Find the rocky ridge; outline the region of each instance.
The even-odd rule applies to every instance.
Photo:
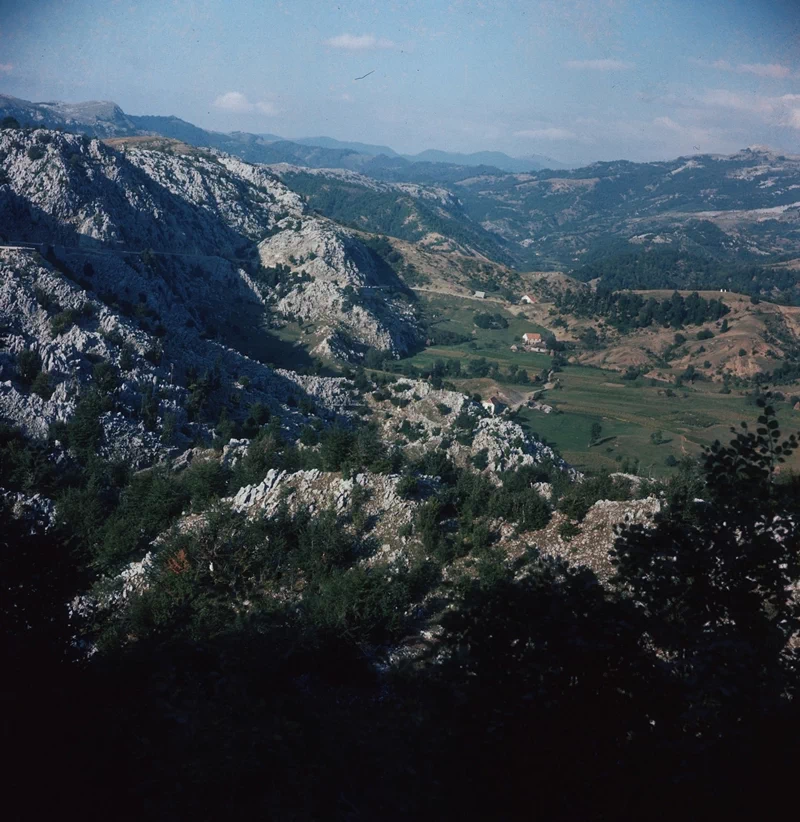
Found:
[[[441,186],[402,182],[396,183],[382,181],[351,170],[336,168],[311,168],[285,163],[269,164],[269,168],[279,177],[291,179],[291,175],[301,173],[323,178],[327,178],[345,183],[352,183],[377,192],[395,192],[409,195],[417,199],[428,201],[452,208],[460,207],[460,203],[457,197],[449,190]]]
[[[387,450],[398,447],[414,458],[436,451],[499,482],[498,473],[524,466],[550,464],[580,479],[553,451],[530,437],[511,416],[488,417],[479,403],[455,391],[405,379],[364,392],[345,379],[302,375],[259,362],[247,344],[260,337],[267,311],[318,325],[319,349],[356,359],[369,347],[400,354],[414,345],[415,317],[401,282],[380,266],[355,233],[307,212],[303,200],[266,169],[211,151],[155,150],[124,142],[116,150],[94,139],[42,130],[7,129],[0,132],[0,215],[4,241],[28,242],[29,247],[0,248],[0,415],[34,437],[48,437],[55,424],[70,421],[89,387],[100,390],[109,407],[98,417],[102,434],[96,453],[140,469],[168,457],[177,472],[195,461],[216,460],[233,467],[248,452],[248,440],[230,441],[221,454],[195,445],[213,439],[223,412],[241,418],[257,403],[278,415],[286,438],[293,443],[312,420],[344,422],[358,411],[374,419]],[[272,469],[258,483],[245,486],[221,503],[249,516],[274,517],[284,506],[291,512],[333,510],[344,529],[360,519],[368,547],[359,563],[389,565],[407,562],[422,549],[414,528],[415,512],[438,485],[437,477],[415,476],[412,491],[398,475],[359,473],[352,477],[318,470],[287,472]],[[149,553],[102,583],[105,593],[79,598],[72,605],[76,616],[122,604],[145,586],[162,538],[155,539]],[[572,544],[600,569],[610,541],[611,520],[629,513],[624,507],[606,512],[601,539],[587,526],[585,547],[577,536]],[[13,499],[16,515],[41,523],[52,521],[52,501]],[[501,525],[495,551],[510,556],[520,537]],[[531,544],[557,553],[564,548],[558,531]],[[202,514],[184,514],[174,528],[203,529]],[[39,374],[23,374],[23,354],[35,354]]]
[[[663,501],[657,497],[651,496],[646,498],[623,501],[601,500],[593,504],[578,527],[578,533],[571,537],[563,537],[558,530],[569,520],[563,513],[555,512],[551,521],[545,529],[526,535],[525,543],[536,548],[544,554],[560,557],[575,565],[589,567],[601,582],[607,582],[614,573],[610,558],[610,552],[620,525],[640,524],[645,525],[652,524],[655,517],[663,508]],[[518,542],[516,548],[510,549],[510,556],[517,555],[522,547]],[[505,524],[502,529],[509,537],[511,529]]]
[[[56,521],[55,506],[52,500],[39,494],[28,495],[18,492],[5,491],[0,487],[0,504],[9,508],[14,519],[23,521],[29,526],[31,535],[49,531],[54,527]]]
[[[327,220],[306,215],[303,201],[264,167],[251,165],[215,151],[148,150],[132,142],[116,141],[117,150],[87,137],[43,130],[4,129],[0,134],[0,240],[33,242],[95,252],[119,260],[145,252],[162,267],[161,279],[170,279],[174,269],[192,269],[195,279],[208,276],[228,282],[237,290],[246,287],[259,306],[257,314],[263,318],[265,301],[279,302],[278,311],[312,321],[334,323],[358,346],[371,346],[391,352],[405,352],[417,336],[410,312],[392,298],[359,293],[366,287],[403,285],[378,281],[370,255],[353,234]],[[267,265],[286,265],[293,273],[277,301],[271,287],[254,283],[259,256]]]
[[[436,450],[447,452],[460,466],[481,455],[485,458],[485,467],[481,469],[492,478],[504,470],[542,463],[551,463],[577,478],[578,474],[551,449],[528,435],[518,423],[508,416],[488,416],[480,403],[456,391],[433,388],[429,382],[401,378],[381,392],[373,392],[365,398],[376,414],[385,439],[396,443],[413,454]]]
[[[108,368],[109,391],[116,408],[101,417],[104,433],[101,451],[106,457],[118,457],[141,467],[197,437],[211,439],[214,426],[190,420],[185,406],[192,394],[191,375],[215,374],[220,387],[209,396],[210,407],[228,401],[221,386],[231,386],[236,403],[243,411],[258,401],[280,414],[289,429],[299,429],[307,423],[296,407],[298,399],[306,396],[323,417],[347,417],[352,397],[343,378],[303,377],[285,370],[274,370],[218,342],[202,338],[192,319],[204,306],[178,300],[191,284],[173,280],[169,287],[145,266],[123,263],[113,256],[90,256],[68,253],[56,263],[73,274],[83,260],[92,266],[88,290],[32,251],[0,248],[0,414],[31,436],[45,438],[54,422],[66,422],[74,415],[80,392],[94,384],[98,363]],[[49,396],[35,393],[22,381],[18,363],[23,351],[37,354],[47,379]],[[124,315],[117,302],[110,305],[97,297],[98,291],[111,303],[114,284],[121,293],[148,296]],[[149,430],[141,418],[143,396],[154,393],[158,400]],[[174,433],[166,445],[161,439],[168,416]],[[250,290],[240,284],[241,299],[252,299]],[[214,281],[202,280],[198,284],[213,293]],[[163,336],[153,325],[154,321],[172,330]]]
[[[368,473],[360,473],[350,478],[316,469],[291,473],[271,469],[259,484],[242,487],[235,495],[227,500],[235,511],[245,513],[249,516],[272,517],[285,505],[291,515],[302,509],[314,514],[330,508],[340,516],[348,514],[356,503],[362,514],[373,523],[371,535],[387,551],[409,541],[404,537],[398,537],[399,529],[411,523],[420,498],[406,499],[398,491],[399,476]],[[433,478],[421,478],[422,497],[439,483]]]
[[[393,292],[403,293],[406,289],[399,279],[379,276],[374,261],[355,235],[322,218],[308,217],[263,240],[259,245],[259,257],[264,267],[291,266],[294,274],[289,288],[278,297],[275,304],[277,311],[285,317],[315,323],[323,327],[320,353],[358,360],[367,346],[394,354],[407,353],[418,337],[415,320],[408,302],[397,299]]]
[[[439,485],[438,477],[421,477],[417,492],[409,499],[399,489],[400,476],[363,473],[345,479],[341,474],[314,469],[294,472],[270,469],[260,483],[245,486],[220,503],[248,517],[274,518],[283,510],[294,516],[302,510],[316,515],[327,509],[335,513],[339,528],[351,529],[357,516],[367,525],[366,551],[358,563],[364,567],[379,566],[390,569],[405,567],[425,556],[414,521],[418,508]],[[497,537],[491,552],[510,567],[525,552],[531,550],[590,569],[605,584],[614,573],[610,555],[620,524],[651,524],[663,505],[662,499],[654,496],[628,501],[601,500],[592,505],[573,537],[562,536],[561,527],[568,519],[556,511],[547,527],[522,534],[511,524],[501,521],[494,522]],[[443,585],[427,593],[422,601],[408,604],[418,617],[418,629],[399,644],[375,650],[374,664],[383,671],[429,652],[442,628],[438,622],[454,595],[447,582],[474,573],[474,557],[467,555],[443,569]],[[77,628],[101,611],[110,612],[125,607],[131,598],[145,589],[163,537],[158,537],[145,557],[124,567],[119,573],[100,582],[91,592],[75,597],[68,608]],[[179,531],[201,534],[207,524],[205,514],[187,514],[173,527]],[[302,593],[286,591],[283,595],[301,601]],[[547,498],[550,487],[540,485],[539,491]],[[199,458],[216,458],[212,452],[204,452]],[[443,521],[440,526],[445,529],[455,524]],[[235,449],[246,447],[237,442]]]

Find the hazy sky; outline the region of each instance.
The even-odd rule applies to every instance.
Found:
[[[729,152],[757,142],[800,153],[800,3],[793,0],[417,0],[361,2],[351,0],[0,0],[0,92],[38,101],[108,99],[134,114],[173,114],[207,128],[275,133],[290,137],[323,135],[386,144],[406,153],[433,147],[457,151],[497,149],[516,155],[540,153],[568,161],[621,158],[654,159],[698,152]]]

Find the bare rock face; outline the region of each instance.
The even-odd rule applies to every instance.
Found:
[[[462,464],[480,455],[486,458],[486,467],[482,469],[491,477],[504,470],[548,462],[568,471],[574,479],[580,475],[568,466],[553,450],[529,436],[518,423],[505,417],[488,417],[480,404],[463,394],[443,389],[435,389],[427,382],[401,378],[398,382],[388,387],[387,393],[400,403],[396,405],[389,400],[372,401],[373,405],[381,410],[383,417],[381,423],[385,438],[391,441],[404,434],[410,440],[403,446],[410,451],[445,450],[457,463]],[[458,419],[470,419],[471,430],[459,433]]]
[[[341,474],[312,470],[293,472],[271,469],[260,483],[243,487],[233,496],[222,500],[222,504],[249,517],[273,517],[285,506],[292,515],[303,509],[313,514],[333,509],[343,527],[356,506],[370,523],[369,537],[377,549],[361,560],[367,565],[405,562],[404,547],[409,538],[398,535],[401,527],[411,523],[420,501],[404,499],[397,491],[399,476],[362,473],[346,480]],[[124,608],[131,598],[146,589],[149,583],[149,573],[156,561],[165,534],[155,539],[149,552],[140,560],[131,562],[116,574],[108,576],[95,590],[75,597],[69,605],[69,613],[76,625],[85,624],[99,612]],[[183,516],[173,527],[179,533],[200,533],[207,525],[206,514],[189,514]],[[193,448],[193,453],[175,463],[185,465],[196,459],[216,459],[213,452]],[[430,491],[438,485],[438,479],[428,477],[421,480],[423,488]],[[230,458],[231,454],[246,447],[243,441],[238,441],[221,459]]]
[[[232,439],[224,446],[222,454],[221,462],[224,467],[234,468],[242,459],[247,453],[250,444],[250,440],[244,438],[242,439]]]
[[[326,325],[319,332],[321,340],[313,349],[311,353],[318,357],[334,360],[348,361],[357,356],[352,349],[351,341],[340,331],[336,329]]]
[[[402,282],[378,279],[370,253],[353,234],[328,221],[306,215],[303,201],[264,166],[255,166],[212,150],[183,153],[136,148],[135,144],[117,143],[120,152],[95,139],[41,129],[30,131],[8,129],[0,132],[0,241],[23,241],[94,252],[93,266],[108,271],[115,267],[117,276],[100,276],[101,286],[128,300],[142,290],[124,263],[139,269],[139,253],[146,250],[150,280],[143,293],[157,292],[170,304],[179,293],[185,316],[175,319],[174,331],[191,321],[199,328],[213,326],[211,337],[245,321],[261,325],[267,303],[288,317],[327,323],[348,342],[333,351],[358,360],[367,346],[394,353],[407,351],[418,335],[408,304],[381,289],[402,290]],[[279,292],[252,279],[259,255],[264,265],[291,265],[295,281]],[[237,304],[251,304],[243,311]]]
[[[82,392],[95,384],[96,368],[104,369],[110,384],[105,390],[115,408],[101,419],[104,434],[100,452],[107,457],[123,459],[138,468],[187,443],[182,429],[211,440],[213,432],[207,424],[189,423],[185,408],[190,394],[189,375],[217,374],[222,399],[232,389],[242,411],[258,401],[280,415],[291,432],[308,423],[296,407],[300,399],[307,398],[320,416],[332,419],[351,415],[352,398],[343,378],[301,377],[294,372],[274,370],[220,343],[202,338],[197,329],[189,326],[194,304],[152,287],[147,269],[137,270],[111,257],[65,252],[60,264],[73,274],[89,261],[92,281],[84,288],[30,250],[0,249],[0,415],[33,437],[46,437],[54,423],[70,421]],[[37,394],[23,379],[18,362],[26,351],[39,357],[49,390]],[[121,293],[147,296],[134,311],[124,315],[110,289],[117,275]],[[156,405],[148,429],[143,425],[142,408],[146,395],[154,396]],[[160,441],[168,420],[172,433]],[[175,276],[173,283],[183,292],[184,284]],[[114,303],[112,307],[98,297],[98,293]],[[160,321],[163,331],[152,328]]]
[[[548,462],[560,465],[566,470],[567,466],[561,458],[557,456],[553,450],[527,435],[518,423],[499,417],[488,417],[480,420],[476,428],[471,448],[473,456],[485,450],[488,463],[487,470],[492,474],[508,469]]]
[[[141,421],[134,421],[120,412],[109,412],[99,417],[102,428],[102,439],[99,449],[100,455],[109,460],[118,460],[126,462],[134,469],[144,468],[157,460],[165,451],[159,433],[148,431]]]
[[[230,501],[234,510],[253,516],[273,517],[284,504],[291,514],[302,508],[314,514],[329,508],[341,515],[350,508],[355,496],[355,489],[359,488],[364,501],[364,513],[385,523],[389,519],[393,529],[411,521],[417,503],[405,499],[398,494],[397,487],[400,478],[396,475],[361,473],[350,479],[346,479],[335,473],[322,472],[316,469],[291,473],[270,469],[260,484],[242,487]]]
[[[262,241],[259,245],[259,256],[264,267],[291,266],[292,272],[289,288],[276,303],[277,310],[285,316],[328,326],[332,329],[324,338],[327,344],[326,354],[357,359],[365,346],[392,353],[405,354],[418,337],[413,315],[407,304],[393,297],[392,290],[402,290],[402,282],[382,279],[378,276],[375,264],[364,246],[349,232],[324,219],[305,216],[301,221]],[[348,342],[355,345],[348,351]],[[281,225],[293,222],[285,219]]]
[[[56,520],[55,503],[50,499],[39,494],[28,495],[18,492],[5,491],[0,487],[0,500],[4,506],[9,508],[14,519],[25,521],[32,535],[38,534],[49,531],[55,526]]]
[[[431,203],[452,208],[460,206],[460,202],[456,196],[447,189],[440,186],[411,183],[381,181],[351,170],[331,168],[312,168],[299,166],[286,163],[269,164],[269,169],[282,179],[289,177],[293,174],[301,173],[343,182],[349,182],[374,191],[406,194],[416,199],[427,201]]]
[[[314,400],[321,410],[344,417],[351,415],[354,402],[353,394],[348,386],[348,382],[345,378],[337,377],[325,377],[300,375],[295,372],[282,369],[278,369],[274,372],[291,384],[297,386],[301,393]]]
[[[244,242],[259,240],[285,211],[282,196],[286,188],[276,181],[274,193],[265,185],[255,186],[225,168],[212,153],[173,154],[137,149],[119,153],[98,140],[41,129],[30,132],[10,129],[0,132],[0,149],[7,188],[0,199],[3,230],[8,239],[129,252],[150,248],[161,252],[234,256]]]
[[[126,459],[138,468],[174,446],[186,448],[188,436],[212,437],[210,425],[190,422],[185,410],[193,381],[208,374],[219,386],[206,402],[206,419],[216,419],[230,389],[243,413],[256,402],[279,414],[290,432],[307,424],[297,404],[306,396],[322,418],[348,417],[352,403],[343,380],[308,378],[270,368],[254,358],[245,344],[258,336],[262,352],[271,344],[263,331],[266,299],[251,274],[257,258],[257,243],[272,232],[285,237],[302,232],[293,221],[305,220],[303,201],[266,170],[213,152],[172,153],[131,148],[119,153],[95,139],[47,131],[0,131],[0,415],[34,436],[45,437],[53,424],[70,420],[83,391],[95,383],[95,368],[105,368],[114,412],[103,418],[105,456]],[[362,308],[355,309],[341,357],[350,357],[350,344],[397,347],[408,329],[381,303],[385,323]],[[368,268],[369,256],[356,239],[342,241],[334,227],[326,225],[325,275],[333,279],[336,300],[357,271]],[[34,391],[22,378],[17,362],[24,351],[39,356],[47,385]],[[145,396],[156,397],[146,430],[143,426],[142,410]],[[32,247],[9,247],[11,240],[33,243]],[[171,431],[159,444],[166,425]]]
[[[101,453],[105,456],[124,459],[137,467],[151,460],[161,449],[160,437],[134,418],[141,405],[143,391],[157,387],[163,372],[145,356],[155,343],[155,338],[138,328],[128,319],[117,315],[91,293],[81,288],[30,252],[4,249],[0,253],[0,322],[6,331],[0,342],[0,402],[0,415],[33,437],[45,437],[54,423],[68,421],[74,413],[81,390],[94,383],[94,368],[100,364],[108,369],[107,378],[115,385],[110,389],[119,410],[115,414],[105,414],[100,422],[104,433]],[[39,356],[42,376],[46,376],[47,390],[36,393],[21,380],[19,361],[23,354]],[[180,423],[183,415],[179,402],[184,392],[167,384],[160,390],[162,410],[172,410]]]
[[[579,533],[568,539],[559,534],[559,528],[566,520],[563,514],[556,512],[547,527],[543,530],[526,535],[527,544],[537,546],[543,553],[560,557],[575,565],[585,565],[593,571],[601,582],[607,582],[614,572],[610,556],[620,525],[642,524],[646,526],[653,524],[655,515],[661,511],[662,502],[659,498],[651,496],[643,499],[623,501],[600,500],[591,507],[582,522],[578,523]]]
[[[0,384],[0,415],[20,428],[28,436],[43,438],[47,436],[50,426],[57,422],[65,422],[74,412],[74,402],[66,400],[63,396],[45,400],[39,396],[20,391],[9,379]]]
[[[155,560],[154,552],[149,552],[140,560],[129,563],[113,579],[106,579],[101,593],[86,593],[75,596],[67,605],[68,616],[77,628],[85,625],[100,612],[123,608],[130,599],[147,589],[149,582],[149,576]],[[96,650],[93,645],[86,646],[83,642],[80,642],[87,657],[92,655]]]

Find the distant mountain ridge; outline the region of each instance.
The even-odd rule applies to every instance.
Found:
[[[559,170],[572,167],[551,158],[535,154],[524,157],[513,157],[501,151],[482,151],[470,153],[451,152],[435,149],[428,149],[416,154],[401,154],[387,146],[367,144],[359,142],[343,141],[324,136],[296,138],[291,141],[303,145],[334,149],[344,149],[375,156],[383,155],[392,158],[401,158],[413,163],[425,162],[451,164],[462,166],[488,166],[512,173],[521,173],[545,169]]]
[[[621,282],[621,272],[629,272],[628,287],[679,282],[721,282],[724,266],[765,266],[800,256],[800,159],[754,145],[733,155],[697,155],[643,163],[621,160],[595,163],[579,169],[544,169],[513,173],[491,165],[468,165],[481,159],[499,162],[495,152],[483,152],[467,156],[423,151],[425,161],[394,155],[361,153],[348,145],[376,152],[384,147],[339,142],[331,138],[303,138],[305,143],[276,139],[277,135],[208,131],[176,117],[128,115],[112,102],[36,103],[0,95],[0,119],[11,116],[23,123],[82,132],[103,138],[157,136],[180,140],[189,145],[216,149],[250,163],[292,166],[279,172],[317,213],[361,230],[384,234],[406,241],[459,249],[517,269],[577,271]],[[436,161],[442,157],[463,160],[459,163]],[[375,186],[367,178],[392,185]]]
[[[393,170],[410,166],[408,179],[416,179],[415,165],[422,163],[442,164],[470,168],[489,168],[494,171],[519,172],[566,168],[565,164],[537,155],[516,159],[496,150],[464,154],[431,149],[416,155],[402,155],[387,146],[340,140],[324,136],[287,139],[271,133],[259,134],[236,131],[228,133],[206,130],[175,116],[126,114],[116,103],[109,101],[90,101],[78,103],[50,102],[38,103],[0,94],[0,117],[12,116],[21,122],[69,130],[78,130],[100,138],[154,134],[183,141],[196,146],[217,148],[251,162],[268,163],[288,163],[316,168],[329,167],[357,170],[370,175],[373,164],[379,169],[386,165],[382,158],[390,159]]]
[[[342,141],[334,138],[323,136],[311,137],[294,138],[292,142],[302,145],[334,149],[344,149],[374,156],[384,155],[388,157],[397,157],[401,155],[393,149],[387,146],[370,144],[354,141]]]
[[[465,154],[454,152],[449,152],[433,149],[429,149],[414,155],[401,155],[406,159],[417,162],[425,162],[448,163],[471,166],[490,166],[512,173],[521,173],[546,169],[560,170],[570,167],[565,164],[544,156],[535,154],[520,158],[512,157],[502,152],[496,151],[482,151]]]

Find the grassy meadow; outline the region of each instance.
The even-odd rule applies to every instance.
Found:
[[[418,292],[420,303],[429,326],[434,331],[440,329],[472,337],[476,344],[507,347],[515,342],[519,342],[523,333],[527,331],[543,333],[546,329],[527,319],[518,316],[522,311],[521,307],[505,308],[503,303],[487,300],[459,297],[454,295],[422,294]],[[477,313],[500,314],[508,321],[509,325],[507,329],[488,330],[475,327],[474,318]]]
[[[743,392],[734,390],[729,394],[721,394],[719,382],[699,382],[679,388],[647,379],[623,380],[620,373],[587,366],[568,365],[557,375],[559,387],[543,392],[540,399],[561,413],[545,414],[522,405],[517,420],[529,431],[557,448],[570,463],[584,470],[618,470],[631,467],[637,459],[640,473],[662,476],[674,469],[667,466],[667,458],[698,454],[702,447],[717,439],[728,442],[731,428],[743,420],[754,423],[759,410]],[[512,363],[527,370],[531,378],[552,364],[549,355],[509,350],[525,331],[542,331],[528,320],[518,318],[515,311],[504,311],[499,304],[439,296],[426,301],[426,315],[435,321],[438,315],[444,328],[472,336],[472,341],[457,345],[428,347],[407,361],[419,366],[428,366],[435,360],[461,359],[463,369],[469,360],[482,357],[506,371]],[[459,389],[485,397],[498,392],[513,402],[521,402],[542,385],[522,386],[486,378],[455,380]],[[472,320],[477,310],[503,314],[509,321],[508,329],[488,330],[476,328]],[[800,431],[800,415],[786,402],[777,404],[783,434]],[[592,423],[599,423],[603,429],[598,443],[589,446]],[[787,468],[800,470],[800,454]]]
[[[515,405],[521,403],[517,419],[524,428],[542,440],[555,446],[569,462],[584,471],[633,469],[636,459],[641,475],[665,476],[675,469],[667,464],[668,459],[700,454],[701,448],[717,439],[728,442],[731,428],[744,420],[754,423],[758,410],[742,390],[721,395],[719,382],[699,382],[679,388],[644,378],[623,381],[621,373],[590,366],[566,365],[557,375],[558,387],[543,392],[541,384],[522,385],[486,378],[453,380],[458,389],[486,397],[498,393]],[[526,371],[531,379],[552,366],[552,358],[544,354],[510,350],[526,331],[543,332],[543,328],[521,316],[517,307],[451,295],[419,293],[421,310],[429,326],[472,338],[457,345],[430,345],[404,361],[421,368],[430,367],[435,360],[460,360],[464,374],[469,360],[481,358],[495,364],[506,374],[512,364]],[[291,322],[279,329],[265,330],[249,339],[251,354],[281,367],[297,367],[312,362],[307,350],[310,327]],[[778,404],[779,419],[785,435],[800,429],[800,413],[794,412],[788,402]],[[504,315],[509,328],[492,330],[475,327],[474,318],[477,312]],[[541,392],[540,399],[558,411],[549,415],[526,407],[525,402],[533,391]],[[599,442],[589,446],[592,424],[599,423],[602,429]],[[800,454],[788,467],[800,471]]]

